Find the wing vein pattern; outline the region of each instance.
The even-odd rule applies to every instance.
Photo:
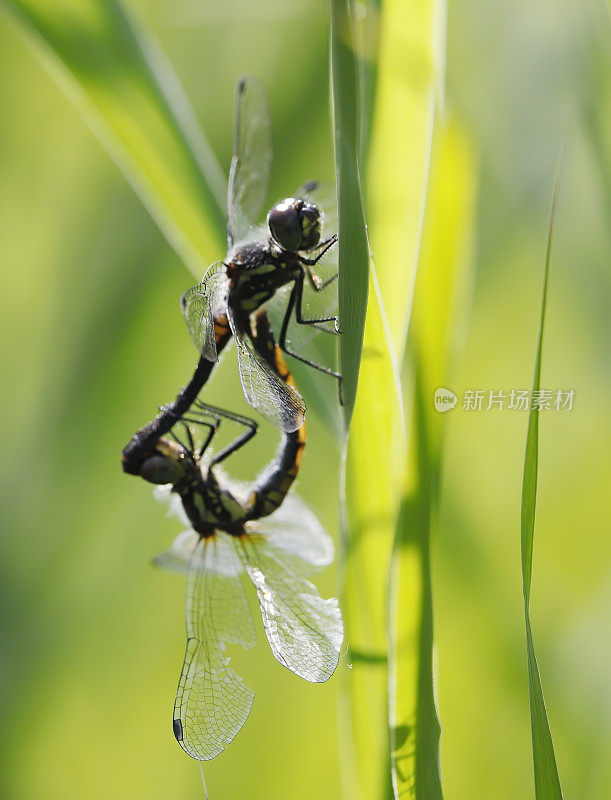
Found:
[[[213,538],[201,538],[191,557],[187,579],[186,608],[187,646],[174,707],[174,728],[180,732],[179,742],[185,751],[195,759],[206,760],[214,758],[232,741],[247,720],[255,694],[229,666],[229,659],[224,652],[227,644],[241,644],[248,648],[256,642],[254,627],[239,575],[240,567],[233,544],[227,534],[217,533]]]
[[[244,395],[248,402],[272,424],[285,432],[292,432],[300,428],[305,418],[306,405],[300,394],[282,380],[254,350],[250,342],[246,337],[231,308],[228,308],[228,319],[236,345],[240,378]]]
[[[236,91],[234,142],[234,152],[230,172],[228,188],[228,241],[229,247],[246,238],[258,221],[266,200],[272,161],[272,141],[270,112],[265,89],[259,81],[250,75],[239,80]]]
[[[289,566],[290,562],[280,548],[275,547],[272,541],[263,536],[249,536],[239,542],[239,552],[248,575],[256,589],[265,630],[272,651],[279,662],[299,676],[311,682],[325,682],[333,673],[338,663],[343,635],[343,626],[337,598],[322,599],[312,583]]]

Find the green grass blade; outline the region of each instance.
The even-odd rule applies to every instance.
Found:
[[[330,0],[331,34],[331,71],[334,117],[335,153],[339,216],[339,313],[343,335],[339,338],[345,425],[348,429],[355,402],[367,305],[369,273],[369,254],[360,181],[358,158],[361,122],[355,30],[351,13],[352,4],[347,0]]]
[[[3,0],[29,35],[33,50],[68,95],[130,182],[169,241],[197,277],[201,276],[203,263],[207,263],[218,249],[224,227],[225,179],[172,72],[143,26],[130,16],[118,0]]]
[[[351,668],[344,676],[344,700],[345,723],[341,728],[347,795],[351,800],[386,800],[390,794],[390,761],[388,727],[386,614],[387,610],[386,590],[389,561],[406,461],[406,444],[403,429],[403,410],[378,290],[372,278],[366,323],[361,371],[355,407],[345,457],[345,483],[343,495],[344,570],[343,609]]]
[[[538,468],[538,434],[539,408],[531,403],[528,425],[523,477],[521,515],[521,547],[528,672],[535,792],[536,800],[562,800],[562,791],[554,751],[550,727],[545,706],[540,676],[533,643],[530,619],[530,598]],[[553,226],[557,199],[560,168],[558,169],[554,190],[547,241],[541,310],[533,381],[532,398],[540,388],[542,351],[548,292]]]
[[[535,654],[529,615],[526,616],[527,655],[531,721],[535,786],[535,797],[539,800],[556,800],[563,797],[555,756],[552,738],[544,700],[538,665]]]
[[[439,44],[444,37],[443,27],[440,22],[445,17],[445,0],[385,0],[380,21],[380,55],[371,147],[367,173],[367,209],[372,251],[376,264],[394,346],[401,362],[408,327],[425,204],[434,116],[436,89],[442,81],[444,45]]]
[[[430,184],[407,351],[409,371],[408,385],[413,385],[411,411],[410,467],[395,538],[390,573],[389,610],[389,712],[393,786],[396,798],[411,797],[418,799],[437,800],[442,797],[439,763],[440,727],[435,706],[433,667],[433,611],[430,565],[430,538],[436,515],[444,417],[433,409],[433,395],[436,388],[446,384],[455,345],[456,333],[462,326],[467,311],[472,262],[471,247],[474,226],[475,170],[470,144],[457,124],[449,122],[439,127],[433,149]]]
[[[351,4],[342,0],[331,0],[332,43],[332,75],[339,210],[340,316],[342,331],[340,349],[346,428],[352,421],[344,455],[342,505],[343,553],[343,609],[351,669],[346,671],[342,691],[344,722],[340,729],[346,794],[352,800],[386,800],[390,795],[390,768],[387,723],[386,594],[387,569],[397,511],[400,477],[405,467],[405,441],[401,435],[403,420],[399,386],[380,296],[373,271],[370,275],[358,160],[362,129],[371,109],[360,107],[357,98],[364,98],[359,81],[361,74],[354,22],[350,15]]]
[[[355,21],[355,33],[359,57],[358,59],[360,98],[362,109],[359,142],[359,155],[361,164],[366,164],[369,154],[376,94],[378,82],[378,67],[380,38],[381,0],[369,0],[366,7],[366,13],[357,14]],[[361,174],[361,179],[363,191],[366,195],[366,174]]]
[[[417,391],[418,413],[414,409],[412,434],[416,433],[422,438],[417,446],[412,436],[411,448],[418,453],[421,482],[404,498],[397,526],[400,539],[393,551],[390,574],[389,609],[389,711],[392,779],[395,798],[413,797],[440,800],[442,794],[439,764],[439,746],[440,728],[435,705],[433,685],[433,620],[430,566],[430,539],[431,517],[430,474],[422,474],[427,445],[423,421],[426,415],[421,387]]]
[[[388,0],[379,19],[380,35],[375,108],[367,174],[367,204],[369,228],[386,319],[385,332],[389,350],[385,371],[386,383],[396,361],[395,348],[401,356],[409,317],[428,175],[434,104],[434,3]],[[403,402],[398,389],[382,384],[364,357],[361,380],[370,387],[370,397],[359,391],[348,454],[353,473],[361,471],[360,490],[364,497],[359,501],[348,495],[354,518],[365,520],[377,519],[377,526],[369,528],[370,543],[359,543],[364,554],[361,558],[362,574],[373,570],[366,596],[369,629],[365,637],[362,608],[359,633],[372,649],[381,652],[382,625],[388,626],[388,601],[384,588],[388,580],[388,561],[404,484],[407,453],[403,439],[399,437],[402,422],[396,417]],[[379,734],[377,740],[371,732],[388,698],[382,698],[381,680],[389,678],[388,668],[370,663],[358,666],[364,674],[359,686],[358,675],[351,676],[354,695],[352,707],[365,706],[364,698],[376,698],[377,702],[361,710],[360,760],[388,745]],[[379,352],[384,336],[375,334],[372,325],[371,338],[365,333],[365,354],[375,347]],[[397,725],[392,727],[388,739],[391,750],[398,751],[397,738],[403,736],[405,729]],[[354,579],[356,591],[366,578],[348,563],[347,579]],[[379,765],[390,772],[396,787],[398,761],[394,759]],[[395,390],[398,398],[388,409],[381,408],[380,393],[389,399]],[[370,467],[365,454],[380,453]],[[395,427],[394,434],[385,435],[385,424]],[[383,783],[377,791],[387,791],[387,785]],[[387,715],[394,716],[393,711],[386,706]],[[353,722],[355,737],[359,733]]]

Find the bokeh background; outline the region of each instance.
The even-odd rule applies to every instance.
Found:
[[[153,569],[149,562],[181,529],[152,498],[150,487],[121,473],[118,455],[127,440],[188,378],[196,359],[179,310],[178,297],[193,281],[109,158],[28,48],[10,16],[0,13],[0,89],[1,417],[4,421],[0,489],[1,706],[2,794],[9,799],[201,797],[200,773],[171,737],[171,710],[184,644],[182,579]],[[568,797],[608,798],[611,764],[608,611],[611,598],[609,538],[608,327],[611,142],[611,83],[608,8],[594,0],[559,5],[548,0],[491,3],[456,0],[449,7],[446,104],[467,130],[479,169],[474,256],[476,267],[471,319],[450,389],[527,389],[531,381],[548,214],[557,155],[562,141],[567,145],[556,225],[542,387],[576,391],[573,411],[543,413],[533,592],[533,626],[561,778]],[[433,555],[443,782],[447,797],[505,800],[533,796],[520,570],[519,509],[526,416],[512,411],[466,412],[457,407],[448,415],[443,496]],[[333,168],[328,106],[327,23],[324,3],[140,0],[135,6],[160,39],[223,166],[230,159],[233,88],[238,74],[253,71],[269,86],[275,130],[274,198],[312,176],[331,177]],[[324,686],[310,686],[279,667],[265,644],[234,658],[257,696],[251,718],[229,750],[205,768],[211,798],[336,798],[341,795],[336,722],[339,674]],[[298,488],[337,540],[337,448],[324,423],[309,416],[310,442]],[[250,478],[275,451],[276,433],[265,430],[230,466],[238,477]],[[240,410],[235,365],[229,356],[216,374],[208,398]],[[335,592],[335,573],[330,569],[318,581],[326,595]]]

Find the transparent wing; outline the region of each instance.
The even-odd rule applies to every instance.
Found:
[[[333,673],[338,663],[343,636],[343,624],[337,598],[322,599],[313,584],[289,568],[284,552],[264,536],[250,535],[241,539],[237,546],[248,574],[257,591],[264,626],[271,649],[278,661],[296,674],[310,682],[325,682]]]
[[[186,605],[187,646],[174,707],[174,734],[184,750],[196,760],[209,760],[218,755],[234,738],[244,724],[250,712],[254,694],[229,666],[229,658],[223,653],[227,644],[241,644],[248,648],[257,641],[252,620],[236,566],[240,565],[227,534],[219,533],[212,537],[201,539],[191,556],[187,580]]]
[[[303,500],[295,494],[290,494],[278,509],[269,516],[248,524],[253,526],[257,533],[265,535],[267,542],[273,547],[282,551],[282,558],[285,563],[290,562],[290,568],[302,574],[310,574],[332,563],[334,556],[334,548],[332,539],[326,532],[316,516]]]
[[[234,243],[228,242],[227,258],[227,262],[229,262],[235,258],[236,251],[239,250],[244,241],[251,242],[266,242],[269,236],[269,228],[266,222],[256,225],[251,225],[248,229],[247,233],[240,238],[236,239]]]
[[[273,425],[285,432],[292,432],[300,428],[304,421],[306,408],[305,403],[299,393],[285,383],[254,350],[236,321],[230,307],[227,314],[237,349],[239,373],[244,394],[247,401]]]
[[[254,226],[259,220],[267,196],[272,157],[271,122],[268,102],[264,86],[250,75],[239,79],[236,88],[234,130],[234,152],[229,176],[228,195],[228,243],[230,247],[235,243],[246,239]]]
[[[210,361],[216,361],[218,356],[216,344],[214,322],[214,315],[225,307],[228,283],[225,264],[221,262],[217,262],[209,267],[201,282],[186,291],[181,298],[181,305],[192,340],[201,354]]]
[[[172,484],[156,485],[152,493],[156,500],[161,503],[166,503],[168,507],[167,512],[167,517],[177,517],[183,525],[190,525],[188,517],[184,510],[181,499],[178,494],[172,492]]]
[[[181,532],[175,539],[170,548],[153,558],[153,564],[165,570],[188,575],[191,559],[199,541],[199,537],[197,533],[190,528]]]

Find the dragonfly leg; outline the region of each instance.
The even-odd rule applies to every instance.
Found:
[[[319,245],[320,251],[314,258],[310,259],[299,257],[299,261],[303,264],[310,267],[316,265],[329,249],[336,243],[338,238],[337,234],[334,235],[325,240]]]
[[[191,430],[188,425],[183,421],[181,421],[183,427],[186,433],[190,451],[192,453],[194,453],[194,442]]]
[[[174,426],[180,424],[186,434],[187,442],[187,447],[174,431],[173,428],[168,431],[168,433],[175,442],[192,453],[194,453],[194,444],[192,435],[190,429],[185,420],[176,414],[171,407],[165,406],[160,406],[159,408],[161,415],[165,415],[169,419],[174,419]]]
[[[181,448],[186,449],[184,443],[173,430],[170,430],[168,435],[178,444]]]
[[[311,268],[309,265],[305,265],[305,269],[310,283],[313,289],[317,292],[322,291],[328,287],[333,281],[337,280],[339,273],[336,273],[325,281],[323,282],[317,274],[313,273]]]
[[[186,423],[208,428],[209,429],[205,439],[198,451],[198,457],[200,458],[209,446],[213,438],[220,428],[221,420],[220,416],[212,411],[207,410],[198,400],[194,400],[194,406],[197,408],[193,408],[188,412],[190,416],[184,415],[180,421],[186,428],[189,439],[191,452],[195,454],[195,448],[191,431]],[[212,421],[208,421],[210,417]]]
[[[211,461],[211,467],[219,463],[235,452],[247,443],[256,433],[258,429],[258,424],[250,418],[222,409],[202,403],[198,401],[198,406],[209,413],[218,415],[218,417],[223,417],[246,427],[246,430],[241,434],[231,443],[220,451]]]
[[[336,315],[319,321],[312,321],[304,320],[303,324],[311,324],[315,327],[328,333],[338,334],[342,333],[339,327],[339,318]],[[305,270],[310,284],[314,291],[319,292],[324,290],[334,281],[339,277],[337,273],[322,283],[318,275],[312,272],[310,267],[306,265]],[[334,326],[332,330],[328,327],[324,326],[319,322],[327,322],[333,320]]]
[[[201,457],[202,453],[206,450],[215,434],[217,433],[221,421],[217,420],[211,422],[201,418],[182,417],[179,422],[186,434],[188,445],[185,449],[193,456],[195,456],[195,444],[190,426],[195,425],[209,429],[205,440],[198,452],[198,457]],[[179,437],[172,430],[168,433],[181,447],[186,447]]]
[[[334,322],[334,331],[331,331],[327,328],[320,328],[329,333],[339,333],[339,320],[337,315],[312,319],[308,319],[304,318],[302,309],[304,277],[304,272],[296,280],[294,289],[295,295],[295,313],[296,319],[299,324],[305,324],[320,327],[321,323],[330,322]],[[335,280],[335,276],[330,280]]]
[[[315,325],[324,322],[338,320],[335,317],[307,320],[303,318],[301,307],[304,277],[303,271],[298,277],[291,292],[283,320],[279,340],[279,346],[283,351],[297,359],[322,372],[333,376],[340,379],[341,375],[330,368],[315,362],[296,353],[289,348],[286,341],[288,327],[293,309],[295,309],[295,315],[296,321],[300,324],[308,324]]]
[[[300,262],[305,268],[305,272],[314,291],[319,292],[324,290],[334,281],[338,278],[338,273],[336,273],[325,281],[322,281],[319,276],[314,273],[311,268],[316,265],[323,256],[337,241],[337,234],[335,234],[321,244],[322,249],[315,258],[311,259],[299,258]],[[332,321],[334,324],[335,333],[340,333],[339,324],[339,320],[337,316],[330,317],[318,320],[303,320],[303,324],[315,324],[318,328],[318,323]],[[301,314],[301,299],[298,304],[299,313]],[[301,287],[301,294],[303,287]]]

